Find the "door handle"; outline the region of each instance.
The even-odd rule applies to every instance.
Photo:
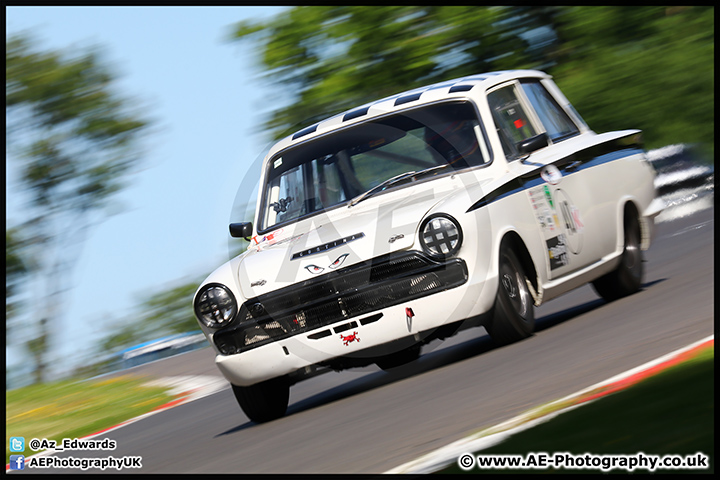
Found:
[[[565,167],[565,170],[569,171],[570,170],[574,170],[582,164],[583,162],[579,160],[578,160],[571,163]]]

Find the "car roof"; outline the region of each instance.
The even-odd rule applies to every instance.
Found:
[[[485,89],[512,79],[533,77],[552,78],[548,74],[535,70],[505,70],[471,75],[429,85],[406,91],[359,106],[330,117],[294,133],[282,139],[275,144],[268,153],[266,160],[279,151],[297,143],[300,143],[310,138],[347,125],[408,108],[448,98],[462,98],[467,97],[467,92],[479,86]]]

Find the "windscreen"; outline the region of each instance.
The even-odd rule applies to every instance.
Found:
[[[473,104],[466,101],[431,105],[363,123],[322,136],[279,153],[268,164],[260,217],[260,229],[265,230],[345,203],[389,179],[407,172],[418,172],[443,165],[453,167],[444,169],[442,174],[486,164],[490,161],[482,130]],[[407,184],[401,183],[387,188],[401,188]]]

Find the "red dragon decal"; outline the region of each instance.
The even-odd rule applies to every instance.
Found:
[[[353,334],[347,336],[343,336],[341,333],[340,336],[341,340],[344,342],[345,346],[348,346],[350,342],[354,341],[358,341],[359,342],[360,340],[356,331],[354,331]]]

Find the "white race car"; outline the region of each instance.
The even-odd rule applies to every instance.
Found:
[[[603,299],[612,300],[640,290],[643,271],[641,252],[650,246],[655,216],[663,209],[652,184],[656,173],[647,160],[638,129],[599,134],[592,132],[545,72],[518,70],[479,74],[398,94],[329,118],[279,141],[264,159],[254,223],[231,223],[230,234],[251,241],[248,250],[215,270],[197,290],[193,305],[202,330],[217,353],[216,364],[232,386],[241,408],[252,421],[263,422],[285,415],[291,384],[321,372],[375,364],[386,370],[418,358],[421,346],[473,326],[483,326],[498,345],[516,341],[534,334],[534,307],[590,281]]]

